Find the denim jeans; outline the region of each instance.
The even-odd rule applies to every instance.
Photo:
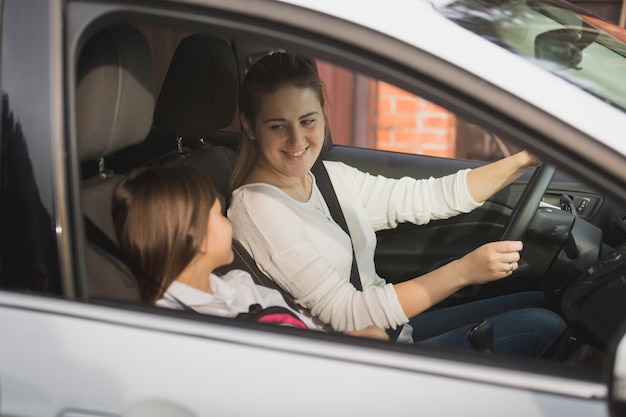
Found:
[[[423,313],[412,318],[409,322],[413,328],[413,338],[415,343],[472,349],[466,334],[472,324],[486,319],[493,327],[493,341],[492,352],[537,357],[566,329],[566,323],[558,314],[549,309],[544,294],[540,292],[525,292],[492,298]]]

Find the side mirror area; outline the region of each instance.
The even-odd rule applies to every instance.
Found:
[[[535,40],[535,57],[541,61],[546,61],[550,63],[560,70],[565,69],[579,69],[583,58],[583,49],[590,45],[598,36],[598,32],[589,28],[584,28],[584,30],[565,28],[545,32],[538,35]]]

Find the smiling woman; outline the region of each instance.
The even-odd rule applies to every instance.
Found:
[[[299,304],[307,315],[317,320],[320,328],[349,331],[373,325],[387,329],[400,341],[470,348],[466,332],[473,323],[487,317],[495,326],[493,350],[498,353],[539,356],[558,338],[565,326],[562,318],[546,308],[547,302],[541,293],[523,293],[430,313],[425,318],[420,314],[465,286],[493,281],[509,276],[517,268],[522,241],[508,241],[487,243],[464,257],[414,279],[392,285],[376,274],[374,264],[375,230],[394,228],[400,222],[423,224],[433,219],[448,218],[480,206],[487,198],[516,179],[539,160],[524,152],[471,171],[465,170],[436,180],[418,181],[407,178],[397,180],[371,176],[347,165],[327,162],[323,164],[346,214],[348,234],[330,219],[328,207],[314,176],[310,171],[321,153],[326,135],[325,94],[315,69],[305,60],[289,53],[275,53],[263,57],[250,68],[242,83],[241,117],[245,132],[242,146],[249,157],[239,160],[232,201],[228,214],[234,224],[234,235],[253,256],[260,267]]]
[[[292,197],[303,203],[310,199],[312,188],[312,180],[307,173],[323,147],[326,132],[325,116],[317,94],[314,90],[285,86],[264,95],[263,104],[256,115],[249,119],[247,113],[242,113],[242,124],[251,144],[257,141],[263,141],[261,146],[253,146],[257,153],[254,166],[247,177],[246,182],[263,182],[277,186]],[[244,167],[245,163],[237,164]]]
[[[245,182],[265,182],[275,185],[301,202],[307,201],[311,196],[312,183],[307,173],[324,145],[326,134],[326,92],[324,86],[311,65],[303,59],[287,54],[277,53],[273,56],[287,60],[287,65],[282,65],[280,60],[264,59],[266,66],[254,65],[254,70],[247,73],[242,86],[243,99],[240,105],[240,112],[243,129],[243,137],[239,147],[239,157],[231,181],[231,189],[236,189]],[[257,146],[257,136],[263,137],[265,146]],[[283,108],[288,108],[288,113],[283,113]]]

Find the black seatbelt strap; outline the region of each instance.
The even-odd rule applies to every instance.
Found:
[[[329,176],[320,156],[313,165],[311,171],[315,176],[316,182],[321,193],[329,209],[330,213],[334,220],[344,231],[350,238],[350,233],[344,215],[333,187]],[[351,242],[352,250],[352,263],[350,281],[357,290],[362,291],[362,285],[359,274],[354,249]]]
[[[318,187],[325,201],[334,220],[348,235],[352,243],[349,230],[343,212],[341,208],[335,191],[327,171],[323,163],[321,154],[310,170],[315,176]],[[362,291],[362,285],[359,274],[353,244],[352,247],[352,264],[350,280],[353,285],[357,290]],[[389,328],[385,330],[389,336],[391,341],[396,341],[404,325],[400,325],[393,329]]]
[[[267,287],[279,291],[288,305],[293,309],[299,312],[301,308],[296,302],[292,295],[286,291],[260,270],[255,261],[249,253],[238,240],[234,239],[233,238],[231,247],[232,247],[234,258],[233,262],[229,265],[217,268],[214,272],[218,275],[222,275],[234,269],[240,269],[249,273],[256,285]]]
[[[161,284],[144,270],[140,265],[131,258],[110,238],[88,217],[84,216],[85,231],[87,238],[87,240],[128,267],[134,275],[140,275],[144,277],[157,287],[165,291],[167,289],[162,288]],[[168,294],[175,302],[179,304],[184,311],[189,311],[196,312],[192,308],[188,306],[171,294]]]

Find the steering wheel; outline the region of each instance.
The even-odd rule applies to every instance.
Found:
[[[543,164],[536,169],[520,197],[518,203],[514,209],[509,222],[502,236],[501,240],[521,240],[529,226],[539,206],[540,202],[548,187],[556,171],[555,165],[547,164]]]

